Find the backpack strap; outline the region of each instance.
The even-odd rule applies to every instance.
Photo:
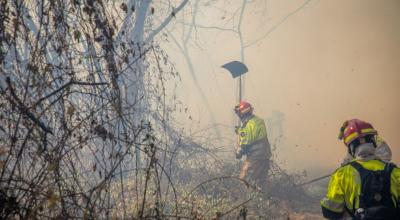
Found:
[[[384,173],[384,186],[386,191],[389,192],[390,196],[390,199],[394,199],[395,203],[394,205],[392,200],[390,204],[386,204],[394,208],[395,208],[399,205],[396,203],[398,203],[397,199],[392,195],[390,190],[391,186],[391,174],[393,170],[396,166],[395,164],[388,162],[390,163],[385,163],[385,167],[383,171]]]
[[[361,193],[359,197],[357,197],[359,198],[354,197],[353,202],[353,206],[350,214],[353,218],[355,213],[356,209],[355,207],[356,203],[357,198],[359,201],[359,207],[362,207],[363,205],[363,201],[361,201],[362,194],[364,189],[364,186],[363,181],[368,173],[368,170],[366,169],[360,164],[355,161],[353,161],[348,164],[351,166],[355,169],[356,169],[360,176],[361,185],[360,189],[360,193]]]
[[[360,175],[361,181],[362,181],[367,174],[368,171],[370,171],[366,169],[360,164],[355,161],[353,161],[349,163],[352,167],[356,169]],[[361,190],[362,192],[362,189]]]
[[[385,163],[384,161],[385,165],[384,172],[387,174],[391,175],[391,173],[393,170],[393,169],[397,167],[395,164],[388,162],[390,163]]]

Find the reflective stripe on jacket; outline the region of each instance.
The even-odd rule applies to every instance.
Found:
[[[242,127],[238,129],[239,141],[239,145],[242,147],[246,145],[251,145],[265,138],[267,138],[267,133],[265,124],[263,119],[260,118],[254,115],[247,120],[247,121],[243,123]]]
[[[334,219],[342,215],[346,208],[352,212],[360,207],[358,199],[361,189],[361,181],[360,176],[357,170],[349,164],[336,170],[331,176],[327,191],[326,197],[320,201],[324,217]],[[391,174],[391,181],[390,190],[396,207],[397,206],[396,201],[399,201],[400,189],[400,168],[394,168]],[[368,161],[354,160],[366,169],[374,171],[383,170],[386,164],[379,160],[370,160]]]

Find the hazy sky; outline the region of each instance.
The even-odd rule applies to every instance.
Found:
[[[394,154],[394,162],[400,163],[400,101],[400,0],[312,0],[301,9],[296,11],[305,1],[295,1],[267,0],[248,4],[244,13],[242,28],[244,42],[250,42],[269,32],[261,41],[245,49],[244,58],[249,70],[245,82],[245,98],[254,105],[256,114],[264,118],[270,117],[273,111],[281,111],[284,115],[285,119],[283,124],[285,139],[276,153],[279,160],[288,168],[305,169],[332,169],[338,166],[347,150],[337,138],[338,130],[345,119],[358,118],[371,122],[391,147]],[[234,126],[234,117],[232,111],[235,101],[235,82],[226,71],[220,68],[222,64],[234,60],[240,60],[240,43],[238,35],[233,32],[198,27],[192,34],[192,41],[188,46],[198,82],[211,108],[217,123]],[[210,114],[188,70],[187,64],[172,41],[166,47],[182,78],[182,82],[178,90],[180,99],[188,106],[194,120],[201,120],[201,124],[210,124]],[[238,5],[228,6],[221,2],[218,7],[227,9],[226,15],[213,8],[202,7],[196,20],[199,25],[207,26],[222,25]],[[226,128],[222,133],[228,134],[233,131]],[[284,20],[282,24],[274,28],[278,24]],[[178,42],[181,37],[177,34]],[[238,0],[232,2],[242,2]]]

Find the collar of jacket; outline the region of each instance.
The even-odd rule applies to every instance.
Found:
[[[247,122],[254,117],[254,114],[249,114],[249,115],[242,118],[241,119],[242,124],[242,128],[246,126]]]

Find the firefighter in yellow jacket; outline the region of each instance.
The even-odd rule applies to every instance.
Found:
[[[271,156],[270,146],[267,137],[266,127],[263,119],[260,118],[253,114],[253,108],[249,102],[242,101],[237,105],[236,105],[234,110],[241,121],[241,125],[236,131],[239,141],[239,145],[236,151],[236,158],[239,159],[244,155],[246,155],[246,159],[241,170],[240,177],[254,184],[258,187],[265,191],[267,177],[267,173],[269,169],[269,160]]]
[[[393,164],[382,161],[375,154],[377,131],[368,123],[357,119],[353,119],[345,122],[339,138],[343,140],[348,149],[349,154],[353,156],[353,160],[345,164],[334,172],[331,176],[327,191],[326,197],[321,200],[322,211],[325,218],[332,219],[362,219],[400,219],[399,212],[400,182],[400,170]]]

